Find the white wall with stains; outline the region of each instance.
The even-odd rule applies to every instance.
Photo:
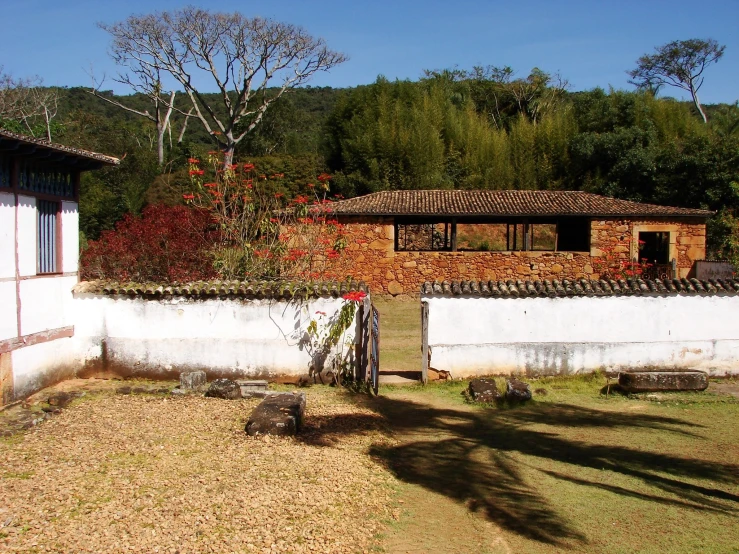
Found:
[[[311,365],[330,364],[336,357],[353,364],[355,325],[350,326],[325,361],[307,331],[311,320],[327,321],[338,314],[345,302],[342,298],[316,298],[301,302],[212,298],[195,300],[187,298],[148,299],[140,297],[104,296],[81,293],[76,295],[74,302],[76,312],[75,338],[86,353],[85,363],[93,369],[92,374],[102,373],[145,376],[155,378],[176,377],[180,372],[190,369],[204,369],[211,378],[220,377],[243,378],[307,374]],[[90,349],[95,345],[101,345],[97,360]],[[327,325],[319,323],[319,329],[325,330]]]
[[[454,377],[512,373],[545,374],[570,373],[604,370],[668,368],[706,370],[713,374],[739,373],[739,296],[628,296],[549,298],[487,298],[426,295],[421,300],[429,303],[429,344],[432,350],[431,367],[449,370]]]

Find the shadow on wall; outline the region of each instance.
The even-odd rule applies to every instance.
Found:
[[[734,514],[739,508],[739,496],[714,488],[708,488],[687,482],[692,479],[709,479],[720,484],[735,483],[739,466],[676,457],[627,447],[592,444],[565,439],[545,425],[579,428],[642,428],[694,437],[700,426],[681,419],[640,414],[623,415],[564,404],[547,404],[545,408],[534,405],[521,409],[495,412],[486,410],[442,409],[430,405],[382,397],[372,399],[356,396],[357,401],[377,414],[344,420],[320,421],[320,432],[310,420],[303,441],[329,447],[340,434],[359,433],[367,429],[388,426],[413,439],[398,445],[374,445],[370,452],[403,481],[415,484],[459,502],[498,525],[529,539],[560,547],[587,542],[561,510],[539,494],[535,486],[527,483],[517,453],[570,465],[610,471],[635,478],[666,493],[661,496],[546,470],[542,471],[551,477],[646,501],[680,508]]]

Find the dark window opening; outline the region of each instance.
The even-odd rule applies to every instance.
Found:
[[[557,237],[557,251],[586,252],[590,251],[591,238],[590,233],[590,221],[585,218],[563,218],[558,220]]]
[[[489,223],[485,222],[456,221],[450,218],[448,221],[419,223],[403,222],[396,223],[396,250],[401,251],[569,251],[585,252],[590,250],[590,221],[586,218],[562,218],[555,221],[529,221],[522,219],[518,221]]]
[[[638,241],[639,239],[639,261],[645,261],[650,264],[660,265],[669,263],[669,232],[639,232]]]
[[[37,202],[37,236],[38,240],[37,255],[37,265],[39,274],[58,272],[57,224],[58,216],[59,203],[51,201],[43,200],[38,199]]]
[[[452,236],[450,223],[439,223],[403,224],[396,224],[396,249],[402,251],[435,251],[452,250],[451,243]]]

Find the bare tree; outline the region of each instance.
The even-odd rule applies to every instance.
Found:
[[[124,21],[110,25],[99,25],[113,36],[111,51],[116,62],[122,65],[138,64],[142,67],[157,68],[167,73],[182,85],[190,100],[195,116],[216,140],[225,153],[224,164],[232,164],[235,146],[258,125],[269,106],[287,90],[308,81],[315,72],[327,70],[347,59],[343,54],[329,50],[323,39],[313,37],[300,27],[261,18],[248,18],[239,13],[214,13],[190,6],[184,9],[141,16],[131,16]],[[203,85],[200,74],[205,74],[216,86],[222,102],[222,110],[208,104],[199,88]]]
[[[22,130],[33,136],[43,133],[45,139],[51,142],[52,121],[57,114],[58,108],[58,89],[51,87],[42,87],[43,82],[39,77],[27,78],[15,78],[11,75],[4,72],[0,65],[0,120],[12,121],[19,125]]]
[[[704,81],[703,72],[707,66],[718,61],[723,55],[726,46],[720,45],[714,40],[690,39],[683,41],[673,41],[655,49],[655,53],[651,55],[644,55],[637,60],[637,68],[627,72],[631,78],[629,82],[640,88],[649,89],[655,92],[662,86],[667,85],[684,89],[690,93],[695,106],[706,124],[707,118],[698,97],[698,92]]]
[[[131,113],[144,117],[155,124],[157,136],[157,148],[158,162],[161,167],[165,162],[164,147],[164,139],[170,125],[173,110],[182,113],[186,118],[190,117],[174,107],[176,91],[164,92],[162,86],[161,69],[155,65],[142,64],[135,60],[119,60],[114,53],[114,58],[118,64],[127,68],[126,72],[120,73],[114,81],[128,86],[135,92],[147,96],[153,104],[153,109],[151,113],[147,110],[141,110],[130,107],[117,100],[106,95],[100,91],[104,78],[100,82],[96,82],[93,76],[93,87],[88,92],[100,99]]]

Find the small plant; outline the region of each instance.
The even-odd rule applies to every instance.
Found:
[[[344,351],[346,346],[351,346],[353,341],[341,341],[344,334],[354,321],[358,304],[366,297],[366,293],[361,291],[353,291],[342,296],[344,303],[339,311],[329,317],[325,311],[316,311],[315,316],[310,322],[307,328],[307,332],[310,338],[310,348],[312,356],[312,364],[309,372],[311,376],[319,376],[333,348],[338,347],[338,351],[334,355],[331,362],[331,367],[335,384],[343,384],[353,379],[353,370],[351,359],[347,359],[351,353],[351,348],[346,354]]]

